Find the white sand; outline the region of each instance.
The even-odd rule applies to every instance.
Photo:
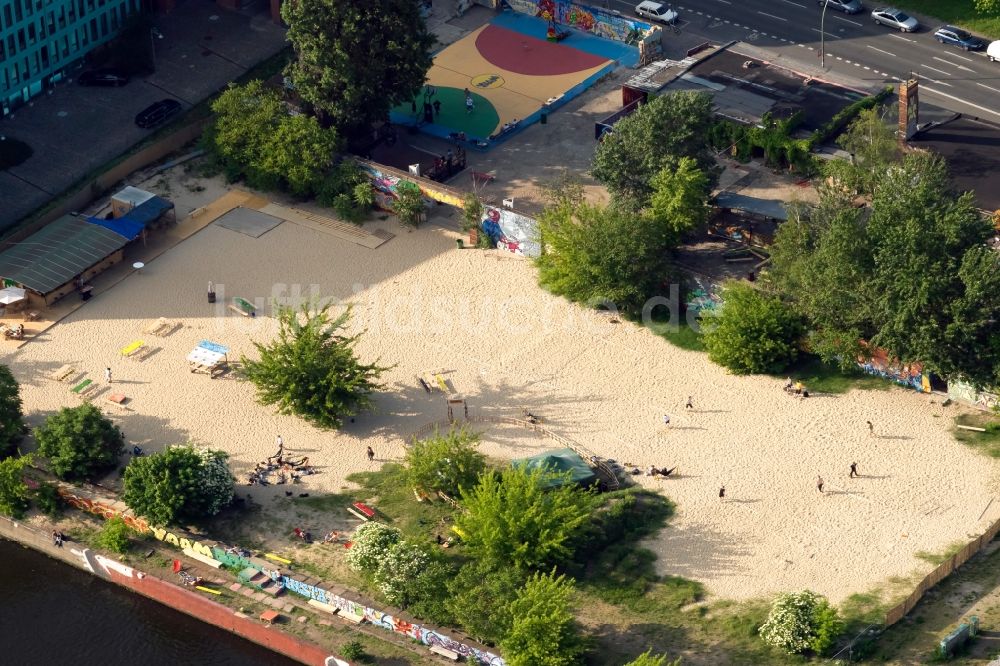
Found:
[[[662,572],[702,580],[713,594],[736,599],[807,586],[836,600],[928,566],[912,554],[939,550],[976,532],[1000,515],[998,502],[977,522],[995,490],[995,463],[954,442],[948,431],[956,408],[943,409],[911,391],[861,392],[798,401],[783,394],[779,379],[731,377],[701,354],[681,351],[641,328],[586,311],[539,290],[531,263],[500,253],[455,249],[454,233],[432,226],[410,233],[390,220],[382,224],[398,236],[374,251],[287,222],[258,239],[212,225],[96,298],[40,337],[6,356],[23,386],[24,401],[32,422],[79,400],[43,374],[68,362],[97,380],[109,364],[131,410],[117,418],[129,440],[152,450],[189,440],[228,450],[238,475],[274,451],[274,435],[281,433],[289,450],[306,455],[322,470],[295,491],[337,491],[351,472],[370,468],[363,451],[371,444],[380,460],[399,459],[403,452],[402,436],[446,415],[442,394],[427,394],[412,377],[422,371],[443,370],[455,389],[468,396],[473,413],[518,416],[523,405],[543,418],[550,429],[574,439],[601,455],[644,466],[679,467],[680,479],[639,481],[667,493],[679,506],[677,517],[653,542]],[[362,358],[390,364],[376,414],[363,416],[340,432],[320,432],[295,417],[281,417],[256,403],[249,383],[190,374],[184,357],[203,338],[229,346],[235,355],[253,352],[251,340],[267,340],[276,332],[272,318],[243,319],[205,301],[207,281],[216,282],[221,302],[234,295],[265,300],[316,284],[321,296],[352,299],[356,304],[355,327],[369,329],[357,348]],[[485,448],[492,455],[533,453],[547,442],[503,428],[490,429],[500,441]],[[142,363],[120,359],[118,350],[137,338],[162,349]],[[184,327],[165,339],[142,335],[142,328],[160,316],[183,322]],[[258,499],[283,492],[284,486],[253,489]],[[865,478],[847,479],[851,461],[856,461]],[[870,439],[864,422],[870,418],[883,438]],[[814,486],[817,473],[825,477],[828,492],[821,495]],[[697,409],[687,414],[682,405],[691,393]],[[660,423],[665,411],[674,417],[669,432]],[[725,483],[729,500],[721,504],[716,493]]]

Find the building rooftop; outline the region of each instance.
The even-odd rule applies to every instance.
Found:
[[[973,191],[980,207],[991,211],[1000,210],[1000,125],[955,113],[950,118],[930,124],[916,133],[910,141],[911,146],[929,149],[941,155],[947,160],[951,174],[957,188],[962,191]],[[925,115],[922,107],[921,116]]]

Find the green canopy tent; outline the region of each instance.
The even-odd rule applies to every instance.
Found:
[[[598,481],[598,476],[590,465],[572,449],[566,448],[558,450],[547,451],[531,457],[514,460],[512,465],[530,470],[540,468],[551,472],[564,473],[569,472],[568,482],[584,486],[588,486]],[[553,478],[549,487],[555,487],[562,484],[561,480]]]

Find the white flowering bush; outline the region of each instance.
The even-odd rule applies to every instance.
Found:
[[[390,604],[404,607],[408,604],[413,581],[417,579],[426,567],[429,561],[427,553],[417,545],[407,541],[402,540],[390,546],[380,563],[373,577],[374,582]]]
[[[347,554],[347,563],[354,570],[370,575],[377,571],[389,548],[401,540],[401,533],[397,529],[376,521],[371,521],[363,524],[356,528],[352,538],[352,545]]]
[[[805,589],[804,591],[782,594],[774,602],[766,620],[760,628],[759,633],[765,642],[790,654],[797,654],[809,651],[820,654],[829,649],[843,629],[843,624],[836,611],[825,598]]]

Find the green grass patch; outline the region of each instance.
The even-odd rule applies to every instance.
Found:
[[[954,430],[954,435],[957,440],[979,451],[992,457],[1000,457],[1000,419],[989,414],[970,413],[957,416],[954,421],[956,426]],[[957,427],[960,425],[984,429],[984,432],[969,430]]]
[[[659,320],[655,318],[649,326],[651,330],[675,346],[690,351],[706,351],[701,334],[691,327],[683,316],[677,323],[671,323],[666,320]]]
[[[855,371],[845,370],[836,365],[827,363],[814,356],[807,356],[783,374],[797,381],[801,381],[811,393],[842,394],[854,389],[863,390],[887,390],[895,384],[886,379],[864,373],[860,370]]]
[[[25,161],[33,154],[33,150],[28,144],[6,135],[4,140],[0,141],[0,171],[8,169],[19,165]]]
[[[1000,39],[1000,15],[984,15],[977,13],[972,0],[897,0],[893,5],[903,10],[907,10],[940,20],[925,27],[933,31],[945,23],[956,25],[967,29],[979,35],[993,39]]]
[[[959,541],[951,544],[942,551],[938,553],[926,551],[919,551],[914,554],[915,557],[932,565],[936,566],[940,564],[951,557],[965,546],[966,542]]]

